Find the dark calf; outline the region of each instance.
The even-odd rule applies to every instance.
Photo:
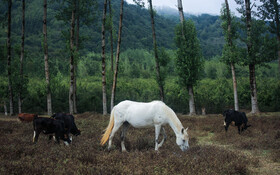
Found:
[[[51,135],[49,138],[51,139],[53,133],[54,135],[55,133],[56,142],[59,143],[61,139],[69,144],[72,141],[68,138],[70,137],[65,137],[65,129],[64,131],[65,126],[63,121],[40,117],[35,117],[33,121],[34,134],[33,139],[33,143],[36,143],[41,132],[45,133],[43,134]]]
[[[62,121],[64,122],[65,132],[68,138],[70,133],[76,136],[80,135],[80,131],[77,127],[74,120],[74,116],[70,114],[61,113],[57,113],[53,115],[50,117],[56,120]]]
[[[225,117],[224,122],[225,130],[227,131],[229,126],[233,121],[234,123],[234,125],[238,127],[238,132],[239,134],[243,131],[247,129],[247,128],[251,126],[252,125],[247,125],[248,120],[245,113],[244,112],[240,112],[230,109],[223,112],[224,119]]]

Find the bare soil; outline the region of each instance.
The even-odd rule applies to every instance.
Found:
[[[73,138],[73,143],[69,146],[65,146],[62,142],[59,144],[49,141],[46,135],[41,134],[37,144],[32,144],[33,130],[32,123],[22,123],[15,116],[11,117],[0,115],[0,175],[21,174],[114,174],[199,174],[203,175],[228,174],[279,174],[280,170],[280,113],[263,113],[257,116],[248,116],[249,122],[252,126],[239,135],[236,127],[230,126],[229,131],[225,133],[222,115],[211,115],[190,117],[185,115],[177,115],[185,127],[189,127],[188,131],[190,138],[189,142],[190,148],[186,152],[182,152],[175,142],[176,137],[172,130],[169,126],[164,126],[168,137],[166,141],[157,153],[154,150],[154,128],[144,129],[139,129],[129,128],[125,142],[128,152],[124,153],[121,152],[119,132],[115,135],[113,143],[114,145],[113,149],[109,152],[106,146],[100,146],[100,140],[101,136],[109,121],[109,116],[103,116],[99,114],[87,112],[82,114],[75,115],[76,124],[82,132],[80,136]]]

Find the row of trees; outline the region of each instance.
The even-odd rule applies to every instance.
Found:
[[[227,0],[225,0],[225,5],[222,10],[221,18],[223,22],[222,26],[224,30],[226,43],[223,50],[222,61],[231,67],[232,72],[235,110],[239,110],[237,87],[237,80],[235,74],[235,70],[236,64],[249,67],[252,111],[253,114],[259,112],[257,98],[257,90],[255,74],[255,66],[268,62],[277,58],[277,49],[279,61],[279,4],[276,0],[272,1],[268,1],[263,0],[263,5],[259,7],[259,17],[264,20],[252,19],[252,3],[248,0],[235,0],[240,6],[240,12],[243,14],[241,23],[230,12]],[[196,114],[195,94],[194,90],[203,73],[204,61],[197,36],[195,24],[190,20],[185,21],[183,11],[182,2],[178,0],[178,8],[180,16],[180,24],[177,25],[175,31],[175,44],[177,48],[176,53],[175,65],[180,84],[182,89],[186,89],[189,93],[184,97],[189,99],[189,109],[191,115]],[[86,24],[93,12],[89,10],[89,7],[95,6],[95,3],[88,3],[82,0],[70,0],[68,1],[55,1],[63,7],[57,12],[57,18],[64,22],[64,25],[69,26],[69,31],[64,33],[66,44],[69,54],[69,69],[70,75],[69,82],[69,113],[77,113],[76,90],[76,75],[78,71],[79,47],[81,41],[79,38],[79,28],[81,20]],[[115,61],[113,56],[114,50],[113,44],[114,40],[113,32],[114,28],[112,20],[113,16],[113,12],[110,0],[104,0],[103,6],[102,25],[102,55],[102,88],[103,114],[107,114],[107,82],[106,67],[108,64],[106,61],[106,36],[105,32],[109,31],[111,70],[112,75],[111,108],[113,107],[117,90],[118,77],[120,57],[122,33],[123,9],[124,1],[120,0],[120,13],[118,34]],[[154,17],[155,13],[153,9],[152,0],[148,0],[151,20],[151,35],[153,39],[154,64],[156,81],[158,88],[159,99],[165,102],[165,81],[168,62],[168,55],[164,49],[158,48],[155,25],[156,21]],[[47,97],[48,114],[52,114],[51,84],[50,82],[48,60],[47,27],[47,0],[44,0],[43,41],[46,86],[45,93]],[[11,11],[12,1],[8,0],[8,9],[7,58],[7,66],[10,106],[10,114],[13,114],[13,96],[11,73],[12,75],[11,56],[11,45],[10,41],[11,29]],[[24,54],[24,13],[25,1],[22,1],[22,37],[20,71],[21,82],[19,88],[19,112],[21,112],[22,97],[21,93],[24,89],[24,78],[23,74]],[[264,19],[270,19],[271,24],[271,28],[277,35],[272,34],[267,30],[267,26]],[[134,0],[137,4],[143,5],[143,0]],[[109,15],[107,15],[107,9],[109,9]],[[275,36],[277,36],[278,43]]]
[[[77,60],[79,55],[78,51],[80,39],[79,41],[79,37],[80,17],[82,17],[83,24],[89,25],[88,19],[92,20],[92,12],[88,10],[97,5],[96,2],[88,2],[80,0],[76,0],[62,1],[57,0],[56,3],[60,4],[61,8],[57,13],[57,19],[63,21],[65,25],[69,24],[69,19],[71,19],[70,28],[70,38],[69,35],[65,35],[66,43],[66,47],[68,44],[70,59],[70,77],[69,100],[69,112],[72,113],[77,112],[76,103],[76,78]],[[47,0],[44,0],[43,5],[43,41],[42,43],[44,55],[44,61],[46,85],[47,107],[47,111],[48,115],[52,115],[52,102],[50,84],[49,59],[48,52],[47,19]],[[7,62],[9,101],[10,111],[10,115],[14,115],[14,100],[12,76],[11,55],[11,26],[12,0],[8,0],[7,25]],[[22,33],[21,40],[20,73],[20,77],[18,89],[18,112],[21,113],[22,111],[22,93],[24,85],[24,73],[23,68],[24,63],[25,23],[25,0],[22,0]],[[5,98],[3,101],[5,102]]]

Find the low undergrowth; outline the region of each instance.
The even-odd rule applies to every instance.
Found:
[[[252,126],[247,130],[239,135],[236,127],[230,126],[229,130],[226,134],[223,127],[223,116],[217,115],[192,117],[180,115],[178,116],[185,127],[189,127],[190,142],[190,149],[183,153],[176,144],[175,139],[175,135],[169,126],[164,126],[168,137],[158,153],[154,151],[154,128],[144,129],[135,129],[130,127],[127,134],[125,142],[128,152],[124,153],[121,152],[119,132],[115,135],[113,142],[114,148],[109,152],[105,146],[99,146],[101,135],[109,120],[109,116],[104,116],[90,112],[82,114],[76,115],[76,123],[78,127],[82,132],[80,136],[74,137],[72,145],[66,146],[61,143],[59,145],[48,141],[48,137],[41,134],[38,142],[35,146],[32,142],[33,132],[32,123],[21,123],[14,117],[8,117],[0,116],[0,174],[204,174],[257,174],[259,170],[264,168],[263,160],[274,164],[272,170],[268,169],[267,174],[273,174],[280,164],[280,116],[249,116],[249,122]]]

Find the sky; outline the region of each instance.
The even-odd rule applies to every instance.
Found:
[[[206,13],[213,15],[220,15],[220,10],[222,6],[222,2],[223,3],[226,1],[224,0],[182,0],[184,12],[199,15],[197,14]],[[153,6],[158,6],[156,7],[162,6],[166,6],[174,8],[178,9],[177,8],[177,0],[152,0]],[[240,6],[236,4],[234,0],[228,0],[230,9],[236,16],[240,16],[240,15],[236,10],[237,6],[238,7]],[[129,3],[133,3],[133,0],[125,0]],[[145,3],[148,3],[146,2],[148,1],[144,0]]]

